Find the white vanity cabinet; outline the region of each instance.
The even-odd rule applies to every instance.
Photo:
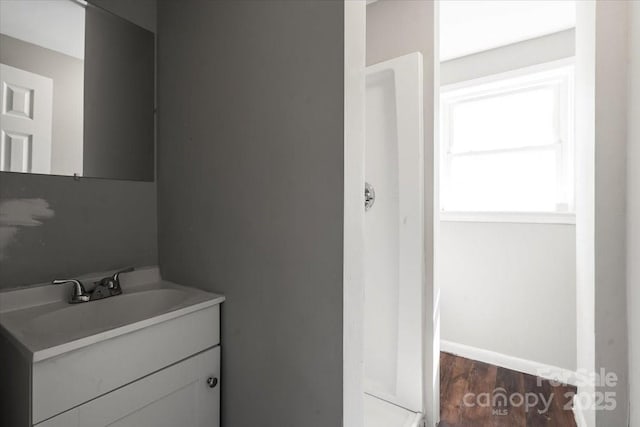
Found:
[[[219,427],[219,410],[220,388],[219,382],[220,358],[220,347],[215,347],[93,400],[39,424],[38,427],[102,427],[106,426],[121,427]]]
[[[220,304],[225,300],[222,296],[162,281],[156,268],[133,272],[127,280],[123,280],[124,294],[102,300],[72,305],[44,294],[28,295],[33,289],[0,294],[0,323],[0,426],[15,427],[219,427],[220,387]]]

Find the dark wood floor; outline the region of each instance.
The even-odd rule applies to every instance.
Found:
[[[548,381],[533,376],[456,356],[448,353],[441,353],[441,388],[440,392],[441,408],[441,427],[575,427],[576,423],[571,408],[572,395],[577,391],[573,386],[554,386]],[[520,402],[528,398],[529,404]]]

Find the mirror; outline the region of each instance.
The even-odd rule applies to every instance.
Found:
[[[155,124],[154,99],[155,77],[155,38],[153,33],[96,6],[75,0],[0,0],[0,171],[144,181],[153,181],[155,172]]]

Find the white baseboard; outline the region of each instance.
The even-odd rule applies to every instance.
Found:
[[[540,377],[550,380],[561,380],[561,382],[571,385],[577,385],[578,381],[576,372],[570,370],[512,356],[449,341],[441,340],[441,351],[454,354],[462,357],[502,367],[516,371]]]

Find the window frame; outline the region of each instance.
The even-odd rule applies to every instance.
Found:
[[[440,92],[440,144],[440,219],[446,221],[484,222],[543,223],[575,224],[575,146],[574,123],[574,85],[575,61],[572,57],[497,74],[442,86]],[[457,156],[480,156],[505,152],[546,151],[557,150],[558,181],[556,187],[556,210],[528,212],[518,211],[455,211],[446,209],[446,196],[450,194],[451,166],[453,158]],[[543,87],[552,87],[556,93],[558,113],[558,130],[559,140],[551,144],[513,148],[460,152],[456,153],[452,151],[451,111],[456,105],[473,100],[526,91]]]

